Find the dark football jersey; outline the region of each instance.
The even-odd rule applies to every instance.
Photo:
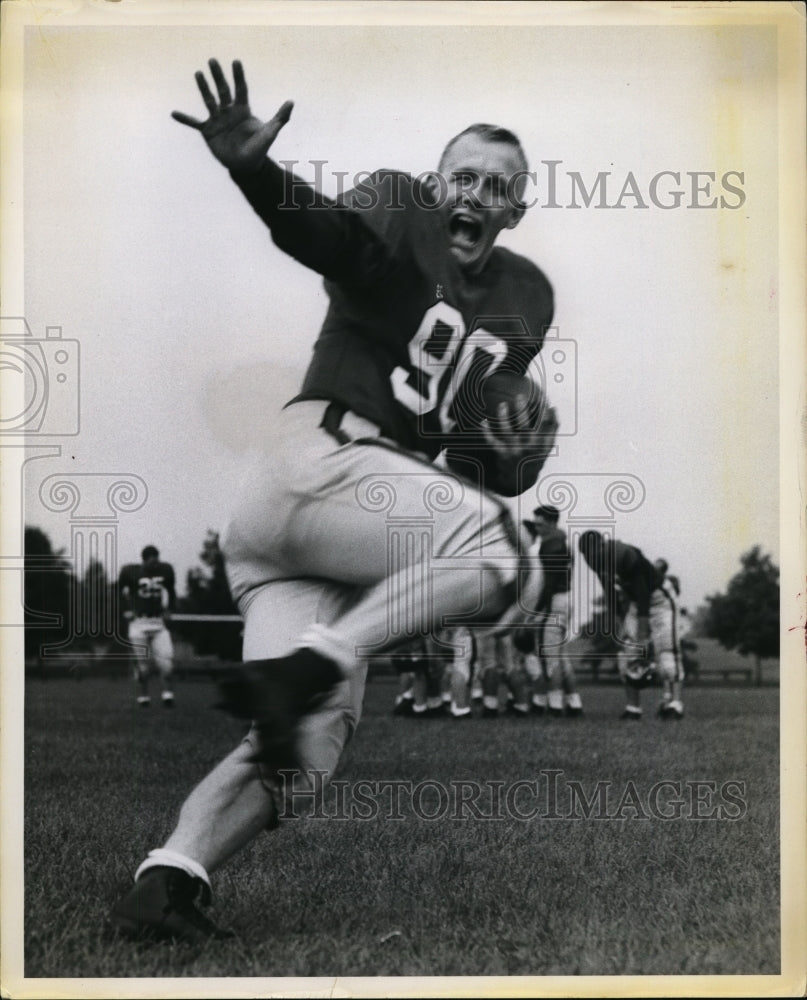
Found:
[[[549,534],[542,539],[539,549],[539,557],[541,561],[543,572],[543,584],[537,610],[544,610],[550,607],[553,596],[558,593],[567,593],[571,587],[572,556],[569,549],[565,532],[558,528],[554,528]]]
[[[136,617],[159,617],[174,605],[175,585],[174,570],[170,564],[162,562],[147,564],[129,565],[122,568],[119,579],[121,591],[128,590],[128,597],[124,594],[124,609],[132,611]]]
[[[331,399],[377,424],[392,440],[432,456],[456,440],[463,416],[468,410],[462,384],[503,366],[522,374],[540,349],[553,315],[553,291],[542,271],[525,258],[497,246],[480,274],[468,278],[450,255],[443,217],[420,182],[401,172],[380,171],[333,204],[268,159],[257,175],[233,176],[253,207],[270,227],[275,244],[304,264],[324,275],[330,304],[298,399]]]
[[[645,617],[649,615],[650,598],[657,585],[657,575],[654,567],[638,547],[614,540],[613,547],[614,573],[626,599],[636,605],[638,615]]]

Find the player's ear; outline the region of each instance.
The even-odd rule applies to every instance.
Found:
[[[509,218],[505,225],[509,229],[514,229],[522,219],[526,211],[526,206],[520,203],[516,203],[515,205],[511,206]]]

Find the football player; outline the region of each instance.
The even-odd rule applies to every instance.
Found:
[[[483,697],[483,718],[496,718],[499,714],[501,690],[506,691],[506,710],[508,714],[524,718],[530,714],[529,687],[529,678],[522,658],[518,656],[513,644],[514,629],[507,629],[492,634],[488,633],[480,635],[478,641]]]
[[[621,718],[639,722],[642,717],[641,690],[651,682],[654,676],[653,647],[650,612],[652,596],[658,585],[657,570],[638,547],[613,539],[606,538],[599,532],[590,530],[583,533],[579,540],[579,548],[584,558],[601,582],[610,620],[614,622],[618,648],[618,666],[626,691],[627,703]]]
[[[414,699],[414,683],[418,664],[422,657],[422,639],[415,645],[407,644],[397,648],[389,660],[398,677],[398,688],[395,698],[392,714],[400,716],[411,715],[413,711]]]
[[[158,548],[148,544],[141,552],[141,565],[124,565],[119,576],[119,586],[124,608],[124,616],[128,621],[128,637],[133,646],[134,674],[139,690],[137,701],[142,708],[150,707],[149,682],[153,666],[158,673],[162,687],[161,701],[164,708],[174,708],[174,696],[171,683],[174,666],[174,651],[171,635],[166,623],[166,617],[175,607],[175,577],[173,567],[168,563],[160,561]]]
[[[539,559],[543,570],[543,585],[535,610],[539,624],[533,638],[541,665],[541,675],[536,679],[532,703],[539,713],[547,707],[552,716],[581,716],[583,709],[572,661],[565,649],[569,628],[572,555],[569,549],[565,532],[558,527],[560,510],[550,504],[534,508],[532,521],[525,522],[525,526],[538,542],[531,550],[535,558]],[[519,630],[519,639],[527,632],[527,640],[532,630]],[[532,650],[524,643],[522,652],[528,655]]]
[[[662,701],[658,710],[659,716],[666,720],[679,720],[683,718],[684,710],[682,697],[684,677],[683,661],[680,637],[678,600],[680,595],[680,583],[677,577],[668,573],[669,565],[665,559],[656,559],[653,564],[656,572],[656,586],[651,595],[650,610],[650,622],[656,666],[662,682]]]
[[[476,659],[476,642],[472,632],[468,627],[458,626],[442,630],[440,634],[448,645],[453,646],[453,653],[450,660],[447,675],[450,717],[455,720],[467,720],[473,718],[471,699],[472,676]]]
[[[445,665],[443,658],[431,638],[419,637],[395,649],[392,662],[399,674],[399,692],[396,696],[393,715],[410,715],[417,718],[431,718],[444,714],[442,691],[442,684]]]
[[[140,865],[134,886],[113,909],[114,925],[129,934],[195,939],[223,934],[194,903],[209,896],[209,875],[261,831],[276,824],[283,769],[297,769],[300,782],[314,769],[330,776],[360,717],[366,671],[362,651],[382,652],[396,644],[389,622],[405,614],[412,633],[427,636],[443,625],[446,616],[494,624],[514,602],[519,552],[517,529],[501,496],[517,496],[532,486],[553,444],[557,421],[551,406],[528,418],[523,399],[511,411],[503,401],[495,435],[489,423],[480,422],[482,460],[465,451],[455,434],[468,413],[462,379],[502,367],[523,375],[540,348],[554,312],[551,283],[533,262],[495,245],[500,232],[517,226],[525,211],[526,157],[517,137],[505,128],[474,124],[447,142],[435,172],[419,179],[393,170],[371,174],[335,204],[266,155],[292,113],[289,101],[266,123],[251,114],[242,64],[233,63],[233,90],[218,61],[209,61],[214,90],[201,71],[195,77],[208,115],[204,121],[178,111],[173,118],[198,131],[281,250],[324,277],[330,304],[299,394],[283,409],[278,446],[258,463],[244,482],[222,541],[230,587],[244,618],[244,664],[222,688],[222,708],[254,723],[247,738],[192,791],[167,842]],[[390,560],[389,528],[429,516],[430,545],[400,548],[400,562]],[[441,452],[448,456],[449,469],[434,466]]]

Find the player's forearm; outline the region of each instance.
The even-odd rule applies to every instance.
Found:
[[[353,212],[338,206],[310,185],[267,158],[257,171],[247,173],[230,171],[232,177],[254,210],[269,228],[276,245],[301,263],[328,278],[338,280],[350,277],[350,271],[363,256],[361,224]]]

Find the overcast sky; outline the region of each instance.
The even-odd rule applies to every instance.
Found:
[[[645,497],[638,509],[617,515],[616,535],[668,560],[691,607],[726,584],[743,552],[756,543],[779,559],[779,299],[776,33],[772,26],[662,26],[645,7],[642,25],[537,24],[513,26],[76,26],[56,18],[26,30],[24,84],[24,313],[36,338],[54,324],[80,343],[80,434],[60,440],[62,454],[33,461],[25,478],[26,522],[44,528],[57,546],[70,548],[70,519],[43,508],[38,487],[53,472],[132,473],[148,483],[148,500],[139,511],[119,515],[119,562],[132,561],[149,542],[176,566],[182,586],[208,528],[218,529],[227,516],[234,476],[252,447],[272,449],[273,413],[297,388],[326,306],[320,279],[282,254],[198,135],[169,118],[173,108],[204,117],[193,75],[214,54],[224,65],[243,60],[254,113],[268,118],[287,97],[297,103],[271,154],[313,179],[312,160],[323,160],[324,190],[335,193],[335,171],[359,172],[387,166],[419,173],[435,166],[445,141],[472,121],[494,121],[519,133],[536,174],[535,205],[504,243],[538,263],[555,287],[558,336],[567,359],[576,351],[576,379],[568,368],[556,400],[562,423],[559,453],[544,466],[543,482],[573,476],[592,515],[600,509],[585,491],[611,477],[641,481]],[[589,192],[602,171],[601,188],[586,208],[574,175]],[[537,501],[533,490],[515,510],[526,515]],[[6,295],[4,316],[20,307]]]

